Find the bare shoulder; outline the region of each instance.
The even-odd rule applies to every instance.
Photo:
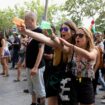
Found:
[[[99,49],[97,48],[99,47],[95,47],[89,51],[92,52],[96,52],[97,53]]]
[[[2,38],[1,43],[5,43],[5,39],[3,39]]]

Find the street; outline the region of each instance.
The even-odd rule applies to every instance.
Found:
[[[26,74],[24,69],[22,72],[22,80],[19,82],[13,82],[14,79],[16,79],[16,70],[9,70],[9,77],[2,77],[4,76],[0,75],[0,105],[30,105],[31,103],[31,96],[27,93],[23,93],[23,90],[26,89],[27,89],[27,81],[23,81],[23,79],[26,79]],[[98,95],[96,95],[96,101],[95,105],[105,105],[100,103],[101,99],[101,98],[103,95],[105,91],[98,91]],[[2,72],[1,68],[1,64],[0,67],[0,72]]]

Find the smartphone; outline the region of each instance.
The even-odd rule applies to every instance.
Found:
[[[23,19],[17,18],[19,17],[14,17],[12,21],[15,25],[20,26],[23,24],[25,24]]]
[[[52,30],[51,29],[47,29],[48,35],[52,35]]]

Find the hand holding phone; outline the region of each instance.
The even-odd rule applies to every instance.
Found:
[[[52,34],[52,30],[50,29],[47,30],[49,36],[53,35]]]

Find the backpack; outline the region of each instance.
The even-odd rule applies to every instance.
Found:
[[[100,55],[99,53],[100,57],[99,69],[102,69],[104,67],[103,54],[102,50],[99,46],[98,49],[99,51]]]
[[[103,59],[105,63],[105,39],[103,43],[104,45],[104,52]]]

